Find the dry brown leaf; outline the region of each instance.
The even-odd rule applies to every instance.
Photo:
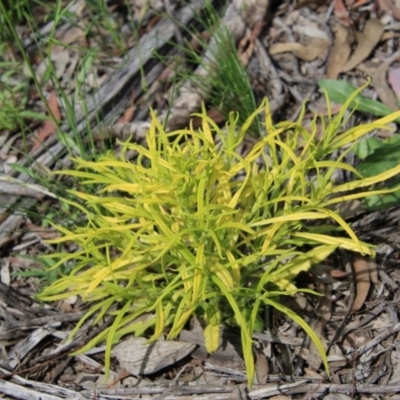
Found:
[[[273,55],[286,52],[291,52],[297,57],[304,61],[310,62],[323,55],[329,46],[329,42],[324,39],[318,38],[310,39],[310,43],[306,45],[299,43],[291,42],[274,44],[269,47],[269,51],[270,55]]]
[[[131,122],[132,119],[135,111],[135,107],[130,105],[120,117],[117,121],[117,123],[127,123]]]
[[[246,67],[247,66],[250,59],[254,52],[255,42],[255,38],[251,37],[253,36],[251,32],[247,32],[245,36],[241,39],[238,45],[238,54],[241,61],[244,67]]]
[[[352,21],[351,19],[348,11],[342,0],[334,0],[333,7],[334,5],[334,12],[336,17],[343,25],[348,26],[352,25]]]
[[[52,45],[51,51],[50,58],[54,65],[57,77],[61,80],[67,80],[71,78],[79,61],[80,58],[77,52],[75,52],[71,49],[58,45]],[[42,79],[49,67],[49,62],[48,58],[44,58],[38,65],[35,70],[35,75],[39,78],[37,79]],[[27,76],[31,76],[30,71],[25,67],[24,72]]]
[[[57,98],[55,93],[54,90],[52,90],[49,97],[48,104],[49,109],[50,109],[53,114],[54,118],[58,121],[62,120],[61,119],[61,113]]]
[[[207,110],[207,116],[211,119],[217,124],[222,124],[225,120],[225,118],[218,109],[215,108],[211,108],[213,109]],[[202,119],[196,116],[192,118],[192,125],[194,129],[195,129],[199,128],[202,124]]]
[[[353,264],[355,274],[356,284],[356,296],[353,304],[352,311],[353,312],[359,311],[364,304],[366,299],[371,285],[370,276],[370,272],[368,263],[365,258],[359,256],[354,259]]]
[[[357,0],[351,5],[352,9],[358,8],[359,7],[369,2],[369,0]]]
[[[332,116],[337,115],[340,111],[342,107],[342,105],[333,103],[332,104],[329,111],[325,105],[316,104],[315,107],[316,108],[315,112],[311,112],[306,114],[305,116],[305,120],[307,119],[311,119],[315,116],[316,112],[318,116]]]
[[[330,41],[330,36],[326,31],[319,27],[319,24],[308,19],[299,17],[294,23],[292,30],[300,38],[299,42],[306,44],[308,43],[307,40],[311,40],[315,38],[321,39],[328,42]]]
[[[269,372],[269,367],[267,358],[263,352],[259,349],[254,349],[255,359],[255,368],[257,383],[262,385],[267,383],[267,380]]]
[[[211,30],[204,30],[201,32],[193,35],[192,39],[189,41],[189,45],[192,50],[198,51],[202,44],[202,43],[207,42],[209,41],[215,31],[213,28],[211,32]]]
[[[270,0],[245,0],[245,7],[241,7],[241,11],[244,18],[247,24],[251,29],[255,27],[264,21],[264,18],[268,9],[270,5]],[[241,1],[237,3],[239,4],[235,4],[236,6],[240,5]]]
[[[177,70],[177,63],[174,59],[174,61],[167,63],[167,65],[161,72],[156,81],[163,82],[167,81],[170,77],[175,75],[175,71]]]
[[[358,43],[356,48],[350,58],[347,62],[342,68],[342,72],[346,72],[353,69],[367,58],[375,48],[379,42],[381,38],[384,31],[384,25],[377,19],[371,19],[367,22],[362,34],[357,34],[357,39]]]
[[[320,352],[315,345],[314,342],[310,342],[309,351],[307,357],[307,362],[310,367],[315,370],[318,370],[321,365],[322,361]],[[323,332],[325,323],[319,319],[313,326],[313,331],[317,336],[320,340],[325,350],[327,349],[328,345],[326,340],[323,336]]]
[[[62,31],[56,35],[56,38],[65,46],[73,44],[73,45],[78,46],[87,47],[88,45],[86,36],[86,32],[84,26],[75,25],[77,26],[69,26],[69,28],[64,31]]]
[[[393,92],[389,86],[387,80],[387,70],[391,64],[385,61],[376,70],[372,80],[375,89],[378,94],[379,98],[385,105],[393,110],[397,110],[398,108],[396,98]]]
[[[390,87],[387,81],[387,70],[393,62],[400,58],[400,51],[397,51],[379,65],[378,67],[374,66],[369,66],[364,63],[356,68],[366,73],[371,76],[374,87],[381,101],[387,106],[393,110],[398,110],[398,107],[395,94]]]
[[[40,147],[40,146],[48,137],[56,132],[57,127],[53,120],[51,119],[45,121],[34,139],[34,143],[32,147],[31,151],[33,151]],[[61,121],[61,114],[56,95],[52,89],[48,102],[48,106],[57,121]]]
[[[372,82],[376,91],[377,91],[379,97],[383,104],[384,104],[393,110],[397,110],[398,108],[397,104],[396,97],[393,92],[390,88],[386,78],[387,70],[393,62],[400,58],[400,51],[398,51],[382,63],[372,76]]]
[[[329,274],[331,278],[340,279],[342,279],[348,276],[348,273],[346,271],[335,269],[333,269],[329,271]]]
[[[400,20],[400,9],[394,5],[392,1],[390,0],[377,0],[377,2],[379,6],[380,9],[386,12],[390,12],[393,16],[395,19]]]
[[[76,296],[71,296],[66,299],[62,300],[60,304],[60,308],[63,312],[68,313],[70,313],[76,311],[76,307],[75,307],[78,300],[78,297]]]
[[[240,41],[238,45],[238,51],[239,57],[243,65],[243,66],[247,66],[250,59],[254,52],[255,42],[265,23],[258,23],[251,31],[248,29],[246,30],[246,34]]]
[[[334,43],[331,51],[329,56],[326,77],[328,79],[337,79],[340,72],[347,61],[350,55],[351,51],[351,46],[354,41],[354,36],[351,30],[343,25],[339,25],[336,29]]]
[[[388,80],[392,89],[396,95],[399,100],[400,98],[400,68],[395,68],[388,71]]]
[[[311,378],[318,379],[322,380],[323,379],[321,375],[317,372],[310,368],[306,367],[304,369],[305,377],[309,377]]]

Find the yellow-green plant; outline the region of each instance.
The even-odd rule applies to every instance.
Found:
[[[239,326],[249,384],[253,383],[254,369],[252,349],[252,332],[260,324],[262,307],[271,306],[288,316],[306,331],[320,351],[324,364],[328,368],[327,359],[320,341],[305,320],[281,303],[279,298],[299,292],[292,280],[301,272],[326,259],[337,247],[374,256],[371,246],[361,242],[336,209],[338,204],[372,194],[361,190],[400,173],[400,166],[373,177],[336,185],[331,175],[338,169],[350,171],[357,177],[357,170],[341,161],[353,142],[372,130],[385,128],[385,124],[400,116],[399,112],[373,122],[340,132],[348,103],[337,116],[328,118],[320,135],[316,118],[310,132],[301,125],[305,109],[297,122],[283,122],[273,125],[266,100],[242,126],[237,126],[235,114],[231,114],[225,129],[221,129],[207,116],[204,108],[199,116],[203,122],[200,130],[186,129],[166,133],[153,112],[151,127],[147,135],[147,147],[129,142],[123,144],[123,151],[119,157],[111,152],[96,161],[74,160],[77,169],[60,173],[78,178],[82,188],[95,185],[99,190],[96,196],[84,191],[70,190],[77,202],[68,201],[86,214],[87,224],[71,230],[58,226],[63,235],[51,243],[75,242],[79,247],[75,252],[54,254],[48,257],[60,259],[53,269],[63,264],[75,264],[70,274],[59,279],[44,290],[39,299],[50,301],[78,295],[92,305],[72,334],[90,317],[96,315],[95,324],[107,315],[113,318],[112,324],[83,348],[83,352],[102,341],[106,341],[106,367],[109,368],[111,346],[123,336],[132,333],[139,335],[152,333],[150,340],[154,340],[167,332],[168,339],[175,338],[194,314],[204,321],[205,344],[210,353],[219,347],[219,332],[221,323],[233,323]],[[254,119],[261,111],[265,112],[266,135],[257,142],[247,155],[240,155],[237,151]],[[328,158],[331,153],[342,148],[347,148],[334,162]],[[127,151],[138,153],[134,162],[127,159]]]

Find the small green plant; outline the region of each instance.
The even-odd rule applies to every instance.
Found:
[[[43,119],[43,115],[32,111],[26,110],[26,105],[28,101],[28,93],[29,85],[26,79],[23,75],[23,63],[13,60],[12,54],[8,49],[6,43],[0,43],[0,131],[7,130],[11,131],[21,127],[27,119]]]
[[[229,113],[233,111],[238,112],[238,122],[241,126],[257,107],[255,96],[249,78],[247,71],[240,59],[235,41],[230,31],[224,24],[211,2],[207,1],[203,14],[197,14],[195,18],[196,23],[189,27],[183,26],[177,21],[176,22],[183,31],[192,38],[193,43],[186,40],[182,43],[173,43],[185,60],[177,60],[176,76],[182,80],[189,80],[200,94],[211,105],[216,108],[228,119]],[[254,120],[247,133],[256,137],[262,136],[262,128],[258,115]],[[202,66],[205,72],[199,75],[193,74],[192,66]],[[208,32],[213,37],[208,42],[204,37],[201,31]],[[168,58],[157,54],[160,59],[168,64]],[[202,48],[204,52],[199,51],[197,47]],[[201,27],[196,30],[195,25]]]
[[[338,248],[375,256],[372,247],[359,241],[349,225],[340,216],[334,207],[344,202],[371,195],[362,189],[400,173],[400,165],[374,177],[336,185],[331,178],[335,170],[343,169],[359,175],[355,169],[341,161],[353,142],[373,129],[385,128],[385,124],[400,116],[400,111],[382,119],[341,132],[345,111],[351,101],[351,97],[337,116],[329,117],[321,137],[317,135],[317,119],[313,123],[311,133],[301,126],[306,107],[297,122],[272,123],[267,100],[239,127],[236,114],[231,113],[226,128],[221,130],[207,115],[204,108],[199,116],[203,122],[200,130],[186,129],[166,133],[153,112],[146,147],[128,142],[123,144],[124,151],[118,157],[112,151],[95,162],[74,158],[76,169],[57,173],[79,178],[82,190],[70,190],[76,201],[64,200],[86,214],[87,224],[72,229],[56,226],[63,236],[50,242],[56,244],[74,241],[79,246],[75,253],[60,252],[46,257],[58,261],[52,268],[73,264],[72,271],[54,282],[38,296],[42,301],[54,301],[78,294],[92,306],[71,334],[74,335],[88,318],[97,314],[94,323],[98,323],[106,314],[113,317],[113,324],[79,351],[83,352],[106,340],[106,369],[109,369],[111,347],[127,334],[150,335],[150,340],[155,340],[166,332],[168,340],[175,338],[194,314],[204,322],[205,345],[210,353],[219,347],[219,332],[221,323],[233,323],[239,327],[249,384],[253,384],[254,368],[252,348],[252,333],[262,322],[262,309],[266,306],[273,307],[285,314],[305,330],[320,351],[324,365],[328,369],[327,359],[320,340],[303,318],[281,303],[280,297],[293,295],[299,291],[293,280],[301,272],[322,261]],[[263,110],[265,114],[266,136],[259,140],[248,154],[243,156],[236,151],[255,119]],[[329,160],[329,154],[344,147],[348,149],[336,161]],[[134,162],[127,160],[126,153],[132,150],[139,154]],[[84,188],[97,186],[97,194],[88,194]]]
[[[47,260],[38,260],[31,257],[26,256],[22,258],[32,261],[34,261],[37,265],[26,270],[14,273],[13,276],[20,277],[32,277],[37,279],[41,284],[45,284],[49,285],[58,279],[63,275],[68,274],[72,268],[72,266],[69,266],[65,269],[61,269],[59,268],[55,269],[51,269],[52,265],[54,264],[54,260],[49,259]]]
[[[71,1],[66,3],[60,0],[44,3],[21,0],[15,2],[0,2],[0,22],[3,22],[0,37],[3,41],[0,45],[0,132],[4,130],[19,130],[23,139],[15,142],[12,150],[25,158],[12,166],[15,171],[30,176],[35,182],[39,183],[58,195],[64,191],[65,182],[60,182],[46,174],[46,166],[42,166],[30,152],[33,134],[40,121],[52,120],[57,128],[55,135],[64,148],[64,154],[59,154],[59,159],[66,153],[92,159],[105,148],[111,147],[105,141],[95,142],[91,122],[88,116],[87,101],[91,92],[84,85],[88,74],[92,73],[99,60],[99,55],[104,49],[94,45],[92,41],[89,47],[60,42],[58,29],[76,25],[82,29],[82,35],[91,35],[94,28],[99,29],[101,24],[105,23],[106,14],[96,15],[96,3],[92,2],[88,6],[91,11],[89,15],[97,20],[83,17]],[[21,202],[11,205],[5,204],[9,211],[27,214],[37,222],[38,217],[45,227],[48,217],[57,221],[68,220],[71,224],[75,218],[79,219],[82,214],[70,213],[54,204],[49,205],[48,216],[37,212],[37,206],[30,208],[21,208]],[[55,46],[69,48],[80,53],[80,59],[76,67],[76,76],[71,79],[60,79],[53,53]],[[61,108],[61,122],[54,116],[48,104],[46,93],[50,87],[54,92]],[[28,53],[23,42],[20,32],[30,33],[35,43],[33,53]],[[79,129],[76,110],[78,102],[87,122],[85,136]],[[32,61],[45,60],[46,67],[43,76],[36,75],[36,66]],[[52,21],[51,28],[45,35],[39,29],[46,18]],[[29,90],[33,85],[41,100],[41,104],[30,98]],[[33,104],[35,108],[45,107],[47,112],[36,112],[31,109]],[[101,3],[97,7],[105,7],[105,2]],[[98,123],[102,113],[98,113]],[[75,183],[70,181],[69,187]],[[96,105],[100,99],[95,99]],[[70,85],[75,88],[72,92]],[[94,99],[97,91],[93,95]]]
[[[359,174],[365,178],[374,176],[399,165],[400,165],[400,135],[396,134],[386,139],[381,140],[374,136],[361,139],[354,147],[353,150],[356,155],[361,161],[356,168]],[[330,100],[344,104],[347,99],[357,92],[353,100],[349,105],[351,109],[367,113],[378,116],[386,116],[392,114],[392,110],[380,102],[372,99],[367,98],[361,95],[361,91],[354,86],[345,81],[323,80],[318,83],[328,94]],[[377,194],[366,197],[363,202],[365,206],[368,210],[383,210],[396,205],[400,204],[400,190],[394,190],[389,193],[383,194]],[[393,189],[400,184],[400,177],[395,177],[388,181],[381,182],[372,189],[388,187],[387,188]],[[400,122],[399,117],[395,121]]]
[[[396,134],[384,140],[373,137],[367,138],[360,141],[354,148],[354,152],[361,161],[357,167],[357,171],[364,177],[372,177],[385,171],[400,165],[400,135]],[[393,188],[392,192],[384,194],[377,194],[369,196],[364,199],[364,204],[367,209],[372,210],[384,210],[400,204],[400,190],[395,190],[400,184],[400,177],[396,176],[390,180],[377,184],[374,189],[386,187]]]
[[[7,29],[4,29],[5,23],[6,23],[5,18],[5,14],[17,24],[23,22],[27,17],[27,10],[29,3],[25,0],[19,0],[15,1],[3,0],[5,13],[0,13],[0,23],[3,28],[0,34],[1,40],[5,40],[9,39]]]
[[[361,95],[361,93],[356,86],[352,85],[346,81],[342,80],[334,80],[324,79],[319,82],[319,86],[328,93],[330,100],[342,104],[346,103],[348,98],[352,96],[356,91],[357,94],[349,104],[349,108],[377,116],[387,116],[391,114],[395,111],[380,102]],[[396,120],[400,123],[400,118]]]

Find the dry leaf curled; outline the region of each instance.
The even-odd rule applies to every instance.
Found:
[[[368,262],[362,257],[357,257],[353,263],[355,275],[356,283],[356,296],[353,304],[352,311],[353,312],[360,310],[364,303],[367,297],[370,287],[371,283],[370,278],[370,274]]]
[[[336,30],[335,35],[334,43],[331,51],[329,56],[328,65],[326,76],[327,79],[337,79],[340,72],[347,61],[350,55],[351,51],[351,46],[354,40],[354,36],[349,28],[342,25],[339,25]]]
[[[292,52],[295,56],[304,61],[310,62],[323,55],[329,46],[329,42],[324,39],[316,38],[311,40],[309,44],[305,45],[298,43],[292,42],[275,44],[270,46],[269,51],[270,55],[273,55],[286,52]]]
[[[384,27],[382,23],[377,19],[370,19],[366,24],[363,33],[357,35],[357,39],[358,43],[356,49],[342,69],[342,72],[346,72],[353,69],[367,58],[372,52],[381,39],[382,35],[384,31]]]

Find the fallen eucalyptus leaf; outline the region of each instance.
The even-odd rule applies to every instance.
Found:
[[[343,25],[339,25],[336,30],[335,35],[334,43],[331,51],[329,56],[328,63],[327,71],[326,75],[328,79],[336,79],[349,57],[351,52],[351,46],[354,41],[354,36],[351,30]]]
[[[358,44],[354,52],[349,59],[342,69],[343,73],[349,71],[355,68],[359,64],[365,60],[371,53],[379,42],[384,31],[384,27],[382,23],[377,19],[371,19],[367,22],[362,34],[358,34],[357,37]]]
[[[174,364],[191,353],[196,348],[195,344],[173,341],[157,341],[149,344],[145,338],[130,338],[115,346],[112,350],[112,355],[116,357],[119,362],[121,367],[125,369],[134,376],[147,375],[154,373],[166,367]]]
[[[392,88],[398,99],[400,99],[400,68],[393,68],[395,69],[390,69],[388,72],[388,80]]]
[[[369,267],[368,263],[363,257],[357,256],[353,263],[355,275],[356,285],[356,296],[352,308],[352,312],[355,312],[361,309],[366,299],[371,285]]]
[[[306,45],[299,43],[292,42],[275,44],[270,46],[269,51],[270,54],[273,55],[286,52],[291,52],[297,57],[304,61],[312,61],[321,56],[327,49],[330,43],[326,40],[321,38],[315,38],[311,40],[310,39],[310,43]]]

